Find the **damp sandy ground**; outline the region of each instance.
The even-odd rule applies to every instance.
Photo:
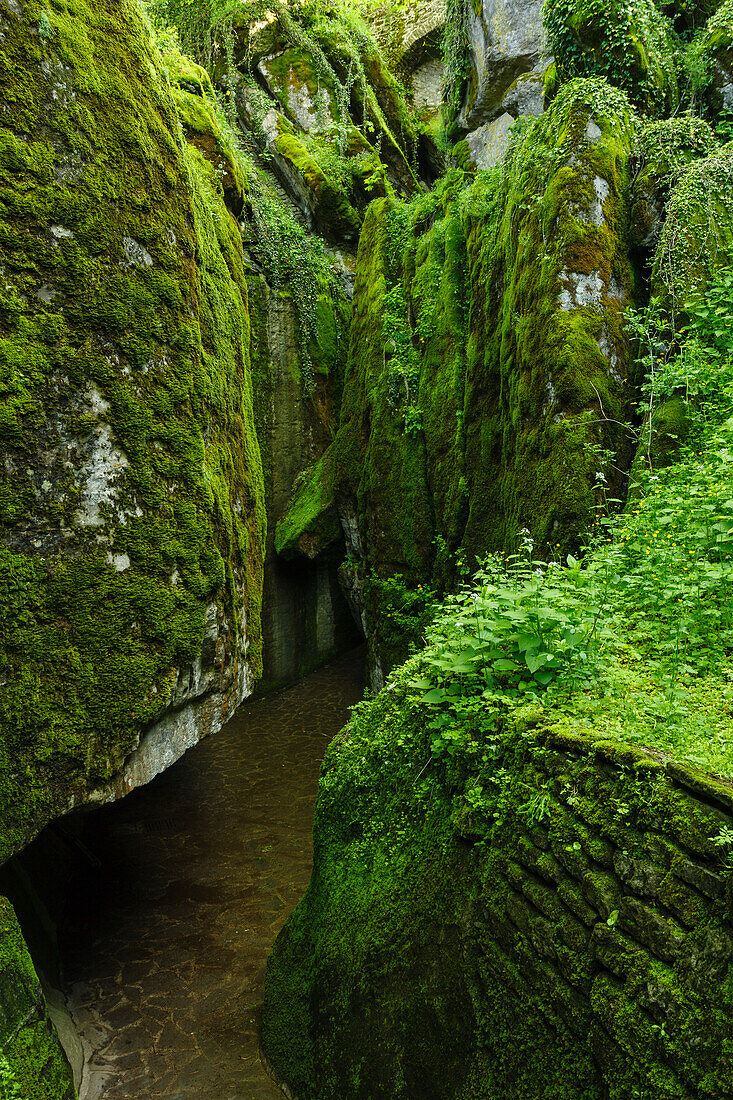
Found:
[[[78,909],[64,944],[65,975],[71,1011],[85,1046],[86,1064],[80,1100],[274,1100],[283,1096],[260,1062],[258,1030],[266,958],[275,936],[305,890],[311,869],[313,811],[319,767],[326,745],[347,719],[347,708],[361,698],[364,654],[358,650],[285,691],[245,704],[222,732],[189,751],[184,758],[148,786],[89,817],[85,842],[102,864],[80,884],[76,894]]]

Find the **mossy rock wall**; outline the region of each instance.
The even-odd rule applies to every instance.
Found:
[[[567,85],[544,116],[526,126],[508,157],[508,170],[476,186],[475,205],[467,204],[471,315],[464,417],[466,469],[470,507],[463,542],[472,554],[512,544],[519,528],[526,527],[540,546],[576,544],[592,521],[602,479],[618,488],[618,472],[631,461],[621,423],[627,418],[629,353],[622,316],[634,299],[635,273],[630,257],[628,233],[630,180],[629,163],[634,137],[631,114],[622,94],[602,81],[580,80]]]
[[[72,1072],[47,1011],[40,984],[11,906],[5,898],[0,898],[0,1068],[0,1094],[12,1100],[76,1100]]]
[[[465,57],[452,59],[448,64],[449,80],[456,71],[464,78],[451,96],[449,115],[457,109],[457,117],[449,120],[449,130],[454,135],[471,131],[498,117],[506,110],[512,87],[530,74],[541,75],[550,61],[543,22],[543,6],[540,0],[479,0],[472,3],[450,5],[450,21],[462,24],[456,37],[464,42]],[[521,109],[509,113],[524,113]]]
[[[636,273],[630,257],[631,157],[635,140],[632,113],[625,95],[601,80],[578,80],[564,87],[544,117],[524,120],[503,164],[475,176],[453,169],[430,194],[405,207],[384,198],[369,207],[360,240],[350,345],[339,431],[330,458],[299,491],[282,524],[282,536],[292,548],[338,503],[351,557],[364,577],[400,577],[407,587],[451,584],[458,562],[471,560],[491,550],[514,549],[524,527],[540,550],[576,548],[595,518],[605,492],[616,496],[634,453],[622,424],[630,411],[629,352],[623,313],[634,300]],[[361,593],[368,635],[374,632],[380,608],[369,609]]]
[[[233,55],[239,68],[235,97],[242,125],[310,226],[332,245],[355,253],[364,211],[371,199],[390,193],[411,194],[417,190],[420,128],[368,28],[353,10],[348,11],[336,4],[293,6],[276,2],[270,5],[249,4],[233,17]]]
[[[287,514],[296,484],[320,465],[320,460],[332,441],[334,422],[338,415],[348,328],[348,302],[344,294],[334,302],[330,295],[321,295],[318,337],[309,349],[310,363],[306,369],[296,307],[287,287],[274,290],[263,275],[250,271],[249,282],[255,420],[263,461],[268,522],[262,616],[263,640],[263,689],[294,680],[358,639],[357,629],[338,581],[337,570],[344,554],[343,536],[332,495],[322,523],[317,516],[312,531],[307,520],[299,520],[298,535],[309,529],[292,553],[275,537],[281,533],[277,523]],[[255,241],[248,246],[253,256],[260,259]]]
[[[0,296],[0,418],[4,461],[0,478],[0,587],[4,610],[0,630],[0,858],[5,858],[53,816],[91,797],[108,797],[154,775],[201,735],[219,727],[250,689],[260,667],[260,613],[264,528],[262,472],[252,413],[247,292],[240,235],[225,206],[215,165],[184,139],[165,71],[134,3],[35,3],[3,7],[0,94],[6,106],[0,131],[0,239],[4,271]]]
[[[534,728],[530,712],[507,730],[482,812],[471,811],[446,765],[432,765],[420,704],[409,684],[415,670],[409,664],[379,697],[357,714],[328,752],[321,777],[315,827],[315,867],[307,895],[280,935],[268,965],[262,1042],[271,1064],[300,1100],[406,1098],[621,1100],[723,1100],[733,1089],[729,1048],[733,1008],[733,880],[717,839],[733,818],[730,786],[685,769],[593,736]]]

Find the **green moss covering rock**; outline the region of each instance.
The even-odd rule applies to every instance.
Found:
[[[733,147],[725,146],[720,150],[691,164],[672,190],[666,208],[666,218],[654,258],[653,275],[655,290],[673,311],[679,311],[695,295],[703,290],[713,270],[730,255],[733,247]]]
[[[285,558],[299,554],[309,558],[314,558],[343,537],[335,500],[333,477],[333,451],[329,449],[312,470],[304,475],[302,485],[288,511],[278,525],[275,538],[275,548],[278,554]]]
[[[465,393],[460,413],[463,459],[465,526],[460,542],[472,554],[514,544],[519,530],[526,526],[538,543],[573,545],[590,522],[596,502],[597,474],[605,475],[609,451],[623,459],[624,437],[616,422],[624,420],[627,391],[628,351],[623,329],[623,312],[633,295],[636,275],[629,255],[628,230],[629,162],[635,133],[626,99],[603,82],[577,81],[565,87],[543,118],[524,123],[502,168],[480,176],[461,200],[467,255],[469,315]],[[445,431],[456,431],[446,416]]]
[[[40,984],[11,906],[7,899],[0,898],[0,1091],[4,1100],[76,1100],[72,1072],[47,1011]]]
[[[135,5],[74,1],[3,9],[0,93],[7,106],[0,131],[0,246],[4,258],[0,296],[0,415],[4,456],[0,476],[0,589],[4,609],[0,629],[0,858],[5,858],[53,816],[88,798],[120,793],[149,776],[229,715],[258,675],[264,518],[260,458],[253,427],[246,283],[239,230],[225,207],[215,166],[184,140],[165,72]]]
[[[301,194],[304,207],[309,211],[314,226],[331,242],[342,241],[353,246],[358,239],[361,220],[346,196],[329,178],[301,140],[293,132],[280,132],[275,142],[275,150],[289,168],[288,174]]]
[[[227,208],[236,217],[240,216],[248,191],[248,185],[240,156],[233,146],[230,128],[223,115],[207,71],[180,52],[175,43],[161,36],[158,40],[165,70],[174,99],[177,112],[186,140],[197,149],[213,166],[219,181]]]
[[[309,6],[266,5],[260,1],[242,6],[233,21],[233,56],[242,71],[229,79],[238,81],[237,102],[244,127],[250,130],[286,189],[314,228],[331,243],[355,246],[365,205],[373,198],[391,191],[413,193],[417,187],[418,127],[403,94],[368,29],[355,13],[336,4]],[[259,45],[263,21],[267,26],[267,52]],[[256,83],[247,70],[257,71]]]
[[[732,111],[733,107],[733,4],[728,0],[724,0],[708,20],[704,29],[696,41],[696,49],[698,56],[698,62],[704,73],[704,89],[707,105],[715,118]]]
[[[633,241],[638,247],[649,249],[657,245],[661,232],[671,189],[693,161],[709,155],[717,149],[718,144],[710,124],[701,118],[689,116],[640,123],[635,148],[635,165],[631,216]]]
[[[629,162],[635,133],[626,97],[601,81],[575,81],[565,87],[543,117],[524,126],[500,176],[476,184],[474,199],[466,204],[471,313],[464,420],[467,489],[470,505],[463,543],[472,554],[511,543],[525,526],[539,544],[573,545],[587,528],[597,502],[597,474],[615,476],[606,468],[609,452],[618,456],[623,467],[624,434],[618,427],[625,418],[629,356],[622,315],[633,297],[635,276],[628,245]]]
[[[262,1042],[271,1065],[301,1100],[375,1097],[551,1100],[724,1099],[733,1087],[729,1054],[733,931],[730,921],[731,875],[721,856],[717,836],[733,819],[730,788],[632,748],[603,741],[603,729],[576,736],[562,728],[544,731],[531,704],[519,709],[495,746],[479,805],[457,764],[433,764],[416,688],[417,658],[371,703],[364,706],[330,748],[324,764],[316,813],[314,873],[306,896],[280,936],[268,965]]]
[[[339,431],[333,447],[334,489],[353,558],[380,579],[398,575],[414,592],[418,584],[449,584],[457,562],[497,548],[514,548],[524,527],[539,546],[576,547],[593,520],[606,483],[615,491],[633,456],[622,424],[627,414],[629,353],[622,315],[633,298],[636,276],[630,254],[629,212],[635,127],[627,98],[602,80],[579,80],[565,86],[544,116],[519,123],[505,162],[488,173],[450,172],[431,193],[406,206],[383,200],[369,207],[360,241],[350,347]],[[304,494],[315,500],[321,490],[304,488],[286,521],[297,541]]]
[[[541,93],[537,104],[537,91],[542,85],[542,73],[550,60],[543,25],[543,7],[540,0],[482,0],[476,3],[453,3],[449,5],[449,31],[445,41],[447,84],[456,83],[455,94],[449,94],[449,133],[472,131],[508,112],[513,116],[541,113]],[[453,120],[453,103],[461,107]],[[458,48],[457,53],[450,45],[454,40]]]

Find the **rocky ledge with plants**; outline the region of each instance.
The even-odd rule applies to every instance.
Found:
[[[722,269],[703,297],[689,303],[686,335],[672,343],[652,311],[634,319],[651,344],[643,417],[654,424],[654,404],[677,399],[684,406],[684,442],[665,466],[639,461],[622,514],[603,514],[579,559],[537,559],[527,531],[515,553],[490,555],[444,604],[429,628],[425,648],[394,673],[376,698],[361,705],[328,751],[321,777],[315,827],[315,866],[308,893],[281,935],[269,962],[263,1040],[270,1063],[301,1099],[328,1097],[582,1098],[586,1100],[725,1098],[733,1090],[729,1045],[733,1014],[733,660],[733,272]]]
[[[530,75],[544,56],[544,107],[511,125],[500,164],[477,166],[470,111],[494,111],[474,55],[478,36],[469,5],[449,5],[447,88],[455,170],[404,209],[376,203],[367,215],[360,243],[352,337],[339,432],[322,474],[332,495],[305,484],[295,502],[309,524],[335,504],[351,537],[350,577],[361,594],[375,664],[397,665],[376,697],[360,706],[326,755],[316,808],[314,869],[307,895],[279,937],[268,966],[263,1041],[270,1064],[300,1100],[331,1097],[556,1098],[595,1100],[723,1099],[733,1091],[729,1043],[733,1012],[733,603],[733,214],[726,100],[729,11],[636,4],[547,3],[545,46],[520,63]]]

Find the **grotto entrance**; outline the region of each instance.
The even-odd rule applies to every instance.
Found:
[[[198,745],[158,778],[119,802],[63,821],[21,854],[22,866],[7,871],[2,889],[18,894],[18,877],[40,895],[54,882],[47,905],[57,926],[61,971],[51,981],[61,981],[86,1057],[80,1100],[274,1100],[282,1095],[259,1060],[258,1027],[265,961],[276,934],[306,888],[311,866],[311,834],[317,777],[323,752],[363,690],[364,652],[358,649],[289,688],[245,703],[222,732]],[[31,949],[48,972],[54,965],[37,929],[28,928]]]

